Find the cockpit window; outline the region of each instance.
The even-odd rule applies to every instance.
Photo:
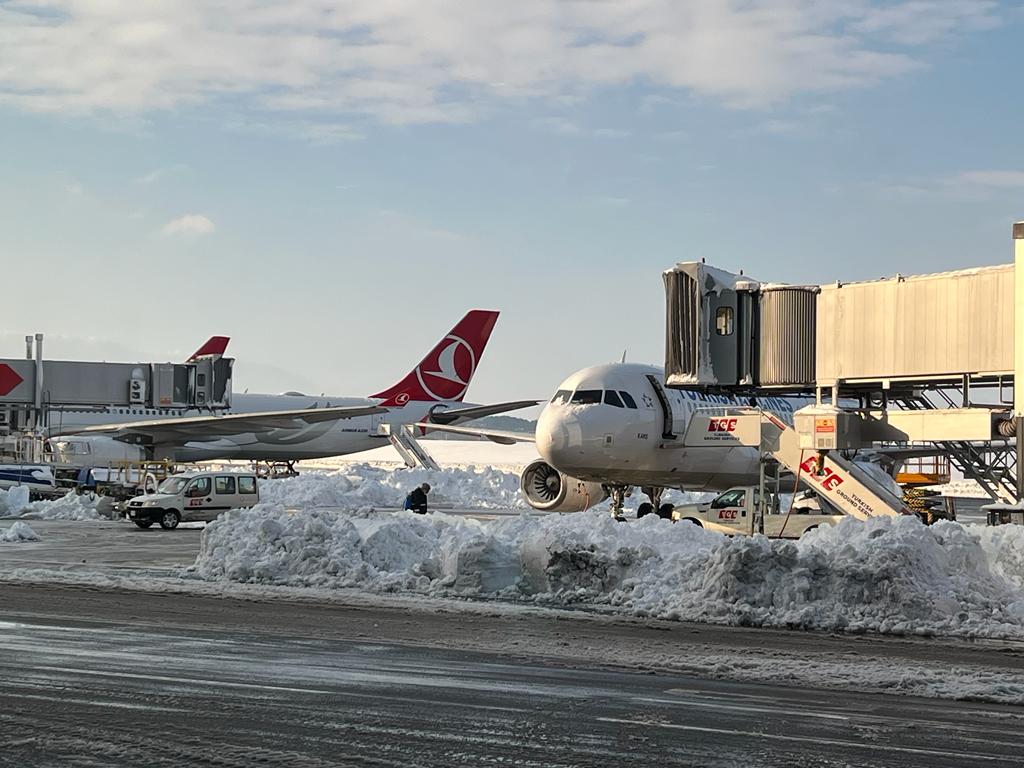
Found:
[[[617,392],[612,390],[608,390],[604,392],[604,403],[619,408],[624,408],[623,404]]]
[[[628,392],[622,391],[620,393],[622,400],[627,408],[633,409],[637,409],[636,403],[632,396]]]
[[[551,401],[552,404],[565,404],[569,402],[571,396],[571,392],[567,390],[558,390],[553,397]]]
[[[577,390],[573,395],[571,399],[571,403],[580,405],[585,404],[599,404],[602,400],[602,390]]]

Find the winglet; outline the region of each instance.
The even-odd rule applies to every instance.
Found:
[[[499,315],[498,311],[470,310],[460,321],[431,351],[421,362],[400,381],[391,387],[369,397],[383,400],[381,406],[400,407],[411,401],[426,402],[462,402]]]
[[[194,353],[188,358],[186,362],[192,362],[201,357],[214,356],[222,356],[227,348],[230,338],[223,336],[212,336]]]

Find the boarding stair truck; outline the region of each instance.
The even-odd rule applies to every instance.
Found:
[[[181,522],[211,522],[226,511],[255,506],[259,501],[258,478],[252,473],[214,472],[189,472],[169,476],[158,488],[156,493],[136,497],[129,501],[125,514],[128,520],[145,529],[157,523],[165,530],[176,529]]]
[[[806,532],[824,525],[835,525],[844,516],[825,504],[821,504],[814,500],[795,496],[788,509],[780,509],[778,495],[769,492],[765,494],[766,503],[763,508],[763,522],[758,520],[760,501],[760,488],[752,487],[732,487],[709,502],[675,506],[671,516],[673,520],[695,524],[703,528],[730,535],[752,535],[762,533],[770,538],[798,539]]]
[[[687,447],[742,446],[758,448],[763,458],[775,461],[794,475],[798,486],[802,483],[843,514],[862,520],[874,517],[914,514],[903,502],[901,497],[879,479],[829,447],[825,441],[819,441],[819,449],[805,447],[800,433],[772,412],[760,409],[725,407],[694,413],[684,438]],[[822,417],[809,408],[806,413],[797,412],[795,418],[822,418],[824,428],[836,429],[834,413]],[[816,434],[813,425],[809,433]]]

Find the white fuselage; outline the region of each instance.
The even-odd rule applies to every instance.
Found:
[[[442,411],[455,404],[411,401],[402,406],[391,407],[384,413],[317,423],[298,429],[269,429],[255,432],[227,433],[211,438],[186,442],[179,445],[161,444],[155,446],[153,457],[187,462],[220,459],[241,459],[279,461],[296,461],[359,452],[388,444],[388,438],[381,426],[388,423],[394,429],[426,419],[431,412]],[[208,415],[209,411],[119,407],[94,410],[54,410],[49,413],[51,431],[67,436],[59,440],[68,441],[86,439],[93,442],[104,440],[114,443],[110,438],[84,438],[74,435],[74,429],[96,425]],[[373,405],[375,401],[362,398],[313,397],[302,395],[246,394],[233,394],[231,407],[220,413],[233,414],[348,406]],[[138,447],[118,443],[108,450],[123,450],[126,458],[137,458]]]
[[[747,400],[688,391],[664,389],[672,410],[672,432],[680,437],[677,441],[663,439],[664,413],[649,375],[663,383],[663,369],[639,364],[609,364],[584,369],[567,378],[539,418],[535,435],[538,452],[556,470],[581,480],[638,487],[649,486],[695,490],[723,490],[737,485],[756,484],[759,476],[758,450],[744,447],[682,447],[682,438],[694,413],[699,409],[750,404]],[[792,424],[792,411],[805,403],[783,398],[761,398],[758,403]],[[607,391],[616,393],[608,403]]]

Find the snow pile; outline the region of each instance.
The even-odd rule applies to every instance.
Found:
[[[38,541],[40,538],[36,532],[26,523],[20,521],[16,521],[6,530],[0,532],[0,542],[17,542]]]
[[[505,508],[526,506],[519,496],[519,475],[514,472],[485,467],[450,468],[440,471],[388,468],[364,464],[356,464],[333,472],[305,472],[294,478],[262,481],[260,487],[261,500],[286,506],[306,508],[325,507],[356,509],[366,506],[401,508],[408,492],[425,481],[431,485],[430,501],[432,505],[446,504],[472,508]]]
[[[26,519],[84,521],[91,521],[105,519],[98,508],[103,504],[104,498],[91,495],[79,495],[72,492],[62,497],[52,500],[33,502],[26,507],[19,516]]]
[[[968,529],[950,522],[926,528],[913,518],[842,521],[838,526],[818,529],[797,542],[770,541],[762,537],[731,539],[691,525],[674,524],[650,515],[637,522],[617,523],[601,512],[536,518],[524,516],[486,522],[438,514],[419,516],[404,512],[351,514],[316,511],[288,513],[281,505],[267,504],[248,511],[233,512],[206,528],[193,574],[203,579],[292,586],[414,592],[419,594],[499,598],[570,607],[582,606],[669,619],[834,630],[1024,638],[1024,530],[1009,525],[992,532]]]
[[[30,494],[27,486],[14,486],[5,490],[0,488],[0,516],[16,516],[25,508],[29,505]]]

